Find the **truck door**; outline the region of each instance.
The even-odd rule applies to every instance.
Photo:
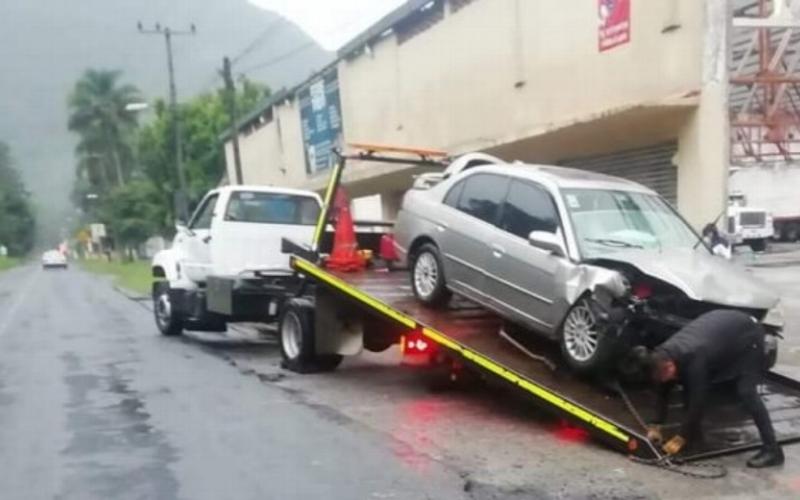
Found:
[[[189,223],[188,228],[180,243],[183,250],[183,257],[182,266],[187,277],[195,282],[205,282],[211,270],[211,256],[210,252],[211,230],[219,195],[216,191],[208,194],[198,207]]]

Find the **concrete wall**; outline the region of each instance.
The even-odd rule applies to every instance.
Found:
[[[265,124],[249,133],[240,135],[240,150],[244,183],[281,186],[286,187],[302,187],[307,183],[301,125],[299,111],[296,100],[290,99],[274,107],[272,119]],[[235,179],[232,144],[226,142],[226,166],[229,179]]]
[[[717,153],[708,152],[722,139],[709,130],[721,128],[722,107],[708,78],[707,35],[710,26],[705,6],[724,0],[632,0],[631,42],[606,52],[598,52],[598,15],[595,1],[569,2],[562,0],[477,0],[455,12],[446,11],[444,19],[401,44],[393,33],[373,43],[369,49],[338,64],[345,140],[438,148],[457,153],[476,150],[491,150],[512,159],[547,161],[655,144],[666,139],[679,139],[679,208],[698,224],[712,213],[721,197],[700,195],[698,183],[716,182],[725,177]],[[306,178],[298,107],[290,105],[278,107],[283,140],[278,141],[275,121],[241,140],[246,181],[323,189],[324,178]],[[353,165],[344,176],[355,196],[389,192],[394,200],[410,182],[409,172],[378,165]],[[287,174],[280,173],[276,165],[286,165]]]

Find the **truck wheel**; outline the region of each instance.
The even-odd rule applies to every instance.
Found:
[[[576,372],[583,374],[596,374],[609,368],[609,363],[614,352],[613,340],[605,335],[604,328],[598,323],[595,312],[588,299],[582,298],[570,309],[565,318],[561,329],[560,342],[562,354],[570,368]]]
[[[800,224],[792,223],[786,224],[785,235],[785,241],[790,242],[796,242],[800,237]]]
[[[285,304],[279,320],[279,336],[284,368],[299,373],[310,373],[330,371],[335,370],[344,358],[340,355],[317,355],[315,351],[315,337],[313,305],[310,301],[303,299],[291,299]]]
[[[168,336],[176,336],[182,334],[184,328],[183,321],[179,314],[174,311],[169,294],[170,288],[169,283],[161,281],[153,284],[153,307],[156,324],[163,335]]]
[[[766,239],[755,239],[748,242],[751,249],[755,252],[761,252],[765,251],[767,247],[767,243]]]
[[[435,245],[429,243],[424,245],[414,253],[411,269],[411,284],[414,295],[423,304],[434,307],[441,307],[446,305],[452,296],[451,292],[447,289],[442,262],[438,249]]]

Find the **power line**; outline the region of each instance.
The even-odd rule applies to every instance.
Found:
[[[259,35],[237,55],[231,59],[231,64],[235,64],[237,63],[251,53],[273,34],[273,28],[284,21],[282,18],[277,18],[266,27],[260,35]]]
[[[292,57],[304,51],[317,45],[315,41],[310,41],[295,48],[256,65],[243,70],[238,71],[239,74],[245,75],[252,72],[272,66]]]

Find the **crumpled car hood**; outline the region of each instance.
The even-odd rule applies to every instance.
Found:
[[[690,299],[729,306],[756,309],[770,309],[778,303],[779,297],[758,280],[748,274],[742,269],[719,257],[713,256],[702,249],[669,249],[661,251],[631,249],[610,253],[601,259],[627,263],[634,266],[643,273],[672,285],[684,292]]]

